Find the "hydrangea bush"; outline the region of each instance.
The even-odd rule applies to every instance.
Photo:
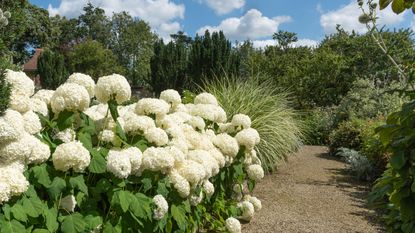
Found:
[[[88,75],[74,74],[62,85],[55,90],[41,90],[35,93],[33,82],[22,72],[7,71],[6,79],[12,86],[10,107],[0,119],[0,232],[195,232],[198,228],[216,232],[241,232],[240,220],[250,221],[255,213],[261,209],[261,201],[250,195],[256,183],[264,177],[264,171],[254,149],[261,139],[258,132],[252,128],[250,117],[237,113],[228,123],[226,114],[212,94],[205,93],[183,100],[176,90],[167,90],[161,93],[160,98],[144,98],[133,104],[122,105],[130,100],[131,94],[130,86],[124,77],[116,74],[99,78],[96,84]]]

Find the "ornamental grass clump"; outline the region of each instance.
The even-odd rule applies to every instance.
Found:
[[[240,220],[249,221],[262,206],[260,200],[250,195],[256,185],[265,175],[256,151],[261,135],[254,128],[250,116],[238,113],[229,118],[214,96],[204,92],[184,102],[176,90],[167,90],[161,93],[160,99],[150,98],[142,99],[135,103],[130,102],[131,90],[127,80],[122,76],[116,74],[99,78],[96,84],[91,77],[81,74],[74,74],[54,91],[41,90],[34,94],[34,85],[23,73],[8,71],[5,80],[12,85],[11,93],[21,99],[12,99],[12,103],[0,120],[0,232],[61,232],[66,233],[89,232],[194,232],[199,231],[241,233]]]
[[[293,109],[289,107],[289,101],[286,93],[277,91],[269,82],[260,82],[257,78],[245,79],[226,78],[224,79],[216,80],[205,84],[204,90],[214,95],[217,99],[220,105],[227,113],[229,117],[233,117],[231,123],[220,125],[223,130],[229,132],[235,129],[243,129],[244,127],[251,126],[258,132],[261,137],[261,141],[256,148],[258,156],[262,163],[263,168],[267,171],[272,171],[278,162],[286,158],[287,155],[297,150],[302,144],[303,133],[302,130],[302,124],[297,114]],[[247,114],[252,122],[239,116],[239,113]]]

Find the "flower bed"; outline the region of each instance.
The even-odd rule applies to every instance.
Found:
[[[248,194],[254,189],[255,183],[264,177],[264,173],[254,147],[261,141],[258,132],[252,128],[250,117],[237,113],[228,123],[225,111],[219,106],[215,97],[207,93],[198,94],[194,99],[185,98],[187,103],[182,102],[181,96],[174,89],[162,92],[159,99],[149,98],[141,99],[135,104],[123,105],[131,98],[131,89],[125,78],[116,74],[99,78],[96,84],[89,76],[82,74],[72,74],[67,82],[54,90],[41,90],[34,94],[34,85],[24,73],[7,71],[6,79],[12,86],[10,107],[0,119],[0,204],[0,230],[7,232],[191,232],[202,229],[218,232],[241,232],[240,220],[250,221],[256,211],[261,210],[261,202]]]

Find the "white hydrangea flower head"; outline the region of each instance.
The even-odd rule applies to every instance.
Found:
[[[260,211],[262,208],[262,204],[260,200],[256,197],[254,197],[249,195],[245,195],[244,198],[245,201],[248,201],[254,206],[255,212]]]
[[[144,136],[147,140],[148,142],[156,145],[157,146],[162,146],[167,144],[169,139],[167,134],[164,130],[154,127],[156,128],[151,128],[145,131]]]
[[[71,128],[67,128],[66,130],[60,131],[54,135],[54,138],[57,139],[61,140],[62,142],[67,143],[73,141],[75,141],[76,137],[76,132]]]
[[[257,181],[259,181],[264,178],[264,172],[263,168],[260,165],[256,164],[252,164],[254,165],[249,165],[246,170],[249,178],[252,180]]]
[[[181,138],[173,138],[169,143],[168,145],[172,147],[174,147],[178,149],[185,154],[187,154],[189,149],[188,148],[186,140],[185,140]]]
[[[240,208],[242,215],[241,214],[240,219],[247,221],[250,221],[252,218],[255,212],[255,208],[254,208],[253,204],[248,201],[243,201],[237,204],[238,208]]]
[[[205,168],[206,173],[205,179],[207,179],[219,173],[219,166],[216,160],[212,157],[208,151],[202,150],[193,150],[189,152],[187,156],[188,158],[189,159],[199,163]]]
[[[86,110],[89,106],[90,102],[90,98],[88,92],[84,87],[74,83],[65,83],[56,89],[51,99],[51,108],[54,113],[58,113],[66,110],[75,112],[76,111],[82,111]]]
[[[90,97],[91,98],[93,98],[95,93],[95,83],[91,76],[85,74],[79,73],[73,73],[73,74],[69,76],[66,82],[69,83],[74,83],[83,86],[87,90]]]
[[[176,112],[166,115],[169,116],[173,122],[177,124],[181,124],[191,119],[192,117],[191,115],[185,112]]]
[[[243,185],[239,184],[234,184],[232,188],[233,192],[237,194],[242,194],[243,190]]]
[[[190,203],[192,206],[196,206],[202,202],[203,198],[204,197],[203,192],[198,193],[200,194],[194,194],[194,193],[190,195],[189,199]]]
[[[175,171],[172,171],[169,175],[170,182],[172,183],[174,187],[182,198],[187,198],[190,194],[190,185],[188,181],[183,177]]]
[[[0,144],[6,143],[12,141],[17,140],[22,137],[22,136],[25,132],[24,125],[24,121],[22,116],[19,112],[9,109],[5,111],[4,115],[0,117]]]
[[[188,113],[188,110],[184,104],[178,104],[173,110],[173,112],[179,112]]]
[[[55,151],[52,155],[53,164],[56,170],[67,171],[72,168],[76,172],[82,172],[89,166],[90,162],[90,155],[87,149],[83,146],[81,142],[77,141],[71,141],[73,142],[64,143],[58,146]]]
[[[240,146],[245,146],[245,148],[249,151],[253,149],[260,141],[260,137],[258,132],[254,129],[252,128],[248,128],[250,129],[245,129],[241,131],[236,134],[235,138]]]
[[[8,84],[11,84],[12,88],[12,94],[17,94],[22,95],[28,97],[32,96],[34,93],[35,88],[34,83],[24,72],[18,71],[6,70],[5,79]]]
[[[194,149],[209,150],[214,148],[214,146],[207,136],[194,130],[191,126],[187,125],[182,125],[182,127],[186,141],[187,141],[188,148],[193,150]]]
[[[251,121],[250,117],[244,114],[237,114],[233,116],[231,123],[234,127],[238,129],[238,130],[247,129],[251,127]]]
[[[21,94],[19,93],[13,93],[10,95],[9,104],[9,108],[13,110],[17,111],[21,113],[24,113],[30,110],[31,107],[30,106],[31,102],[29,97]]]
[[[131,97],[131,88],[128,82],[125,77],[117,74],[106,76],[99,78],[95,87],[95,95],[98,101],[102,103],[107,103],[111,98],[113,95],[118,104],[120,104],[130,99]]]
[[[31,145],[32,139],[28,133],[24,133],[19,140],[13,141],[0,145],[0,161],[1,161],[6,164],[11,163],[17,161],[23,162],[27,159],[26,158],[30,156],[32,151],[32,147]]]
[[[219,132],[224,133],[233,133],[235,132],[235,128],[233,124],[231,123],[220,123],[218,124],[219,128]]]
[[[31,148],[31,152],[26,158],[26,163],[29,164],[39,164],[44,162],[48,160],[51,154],[51,152],[49,146],[41,141],[37,138],[31,135],[27,135],[27,143]]]
[[[214,139],[216,135],[214,131],[211,129],[206,129],[204,133],[203,134],[208,137],[210,141]]]
[[[176,121],[178,119],[173,118],[169,113],[168,115],[158,116],[156,118],[156,126],[163,129],[167,129],[169,128],[178,126],[180,123]]]
[[[189,182],[193,187],[195,186],[203,180],[206,176],[206,169],[199,163],[192,160],[185,160],[183,163],[176,167],[177,172]]]
[[[39,99],[33,98],[31,98],[30,101],[30,110],[31,110],[36,113],[38,113],[46,117],[49,115],[48,108],[47,104],[43,101]]]
[[[209,151],[210,155],[215,159],[220,168],[223,168],[224,167],[226,163],[224,155],[222,153],[219,149],[215,148],[214,148],[210,150]]]
[[[231,217],[227,219],[226,218],[225,226],[227,230],[231,233],[241,233],[241,226],[240,221],[235,218]]]
[[[6,202],[8,202],[11,196],[11,191],[9,185],[8,185],[4,183],[0,183],[0,205]]]
[[[190,118],[186,123],[193,127],[195,130],[200,131],[204,130],[206,126],[205,122],[202,117],[196,116],[194,116]]]
[[[143,153],[143,158],[142,165],[143,169],[146,169],[152,171],[160,171],[163,173],[167,173],[171,170],[174,165],[175,161],[174,157],[170,154],[168,149],[160,147],[148,147]]]
[[[28,111],[22,115],[24,120],[24,127],[27,133],[32,134],[32,135],[35,134],[39,133],[42,129],[42,126],[39,118],[37,114],[32,111]]]
[[[69,195],[64,197],[63,197],[60,202],[60,208],[64,209],[69,212],[74,212],[77,204],[76,200],[74,196],[75,195]]]
[[[121,118],[123,119],[124,123],[123,128],[126,133],[131,135],[142,134],[146,131],[151,128],[155,128],[156,127],[153,119],[147,116],[139,116],[133,112],[126,112]]]
[[[113,130],[107,129],[103,129],[98,135],[98,139],[103,142],[108,143],[112,143],[114,145],[118,145],[120,144],[120,140],[119,139],[116,135]]]
[[[205,180],[203,183],[203,187],[206,193],[207,198],[208,197],[210,197],[214,194],[215,190],[214,186],[209,180]]]
[[[24,167],[23,163],[19,162],[15,162],[10,164],[0,166],[0,184],[4,184],[9,187],[8,188],[10,192],[10,196],[18,196],[27,191],[29,184],[29,183],[26,179],[26,178],[23,174]]]
[[[53,90],[51,90],[41,89],[32,96],[33,99],[37,99],[43,101],[48,107],[50,104],[50,102],[53,95],[55,91]]]
[[[216,135],[216,136],[212,141],[215,146],[220,149],[220,150],[225,156],[234,157],[238,154],[239,150],[239,146],[237,140],[231,136],[225,133],[223,133]]]
[[[205,93],[207,92],[203,93],[202,93],[196,96],[194,100],[194,104],[205,104],[218,105],[218,102],[215,96],[209,93]]]
[[[178,147],[174,146],[169,146],[165,149],[169,151],[167,152],[174,158],[175,162],[174,161],[175,165],[174,165],[175,167],[178,163],[179,164],[183,163],[186,158],[186,156]]]
[[[180,104],[181,104],[181,97],[179,93],[176,90],[170,89],[163,91],[160,94],[160,99],[163,100],[168,103],[174,108]]]
[[[215,105],[209,104],[197,104],[192,106],[188,106],[190,114],[196,116],[202,117],[204,119],[211,121],[211,122],[222,123],[226,122],[227,118],[226,116],[226,112],[220,107]]]
[[[129,157],[131,165],[131,174],[135,175],[139,174],[142,162],[142,153],[138,148],[134,147],[130,147],[128,148],[123,150],[123,154],[124,153]]]
[[[111,149],[108,154],[107,159],[107,171],[111,172],[113,174],[117,177],[123,179],[127,178],[131,173],[132,168],[131,167],[130,156],[122,151],[123,150]]]
[[[143,98],[138,101],[136,105],[136,109],[135,110],[138,115],[152,115],[161,116],[165,115],[169,112],[170,108],[169,104],[163,100],[152,98]]]
[[[163,218],[168,211],[169,206],[167,202],[163,196],[161,195],[157,195],[153,197],[153,202],[155,203],[156,207],[156,208],[153,215],[154,219],[159,220],[163,219]]]

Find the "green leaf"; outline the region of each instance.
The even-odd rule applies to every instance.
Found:
[[[90,152],[92,156],[91,161],[89,167],[89,171],[93,173],[99,174],[107,172],[106,171],[106,161],[102,154],[94,149],[93,148]]]
[[[1,233],[20,233],[25,232],[25,226],[23,225],[19,222],[18,221],[13,219],[14,220],[8,221],[0,221],[1,222],[0,227],[1,225]]]
[[[120,225],[121,224],[118,224],[114,227],[110,222],[106,222],[106,223],[103,228],[103,233],[122,233],[122,229]]]
[[[114,121],[118,121],[117,120],[119,116],[118,109],[117,110],[118,105],[115,99],[113,98],[111,98],[108,102],[109,109],[112,117]]]
[[[411,233],[413,232],[414,224],[413,222],[410,222],[402,224],[401,229],[404,233]]]
[[[85,132],[78,132],[77,135],[78,140],[82,143],[85,148],[89,151],[93,148],[92,142],[91,135]]]
[[[407,221],[414,221],[415,219],[415,201],[413,198],[409,197],[405,198],[403,198],[400,203],[400,207],[401,213],[402,221],[406,222]]]
[[[64,217],[61,226],[61,231],[64,233],[70,233],[85,232],[87,224],[86,223],[81,214],[77,213],[73,213],[73,214],[65,216]]]
[[[392,4],[392,8],[393,12],[396,12],[394,13],[399,14],[403,12],[406,8],[405,9],[405,4],[404,0],[393,0]]]
[[[118,121],[116,121],[116,135],[124,142],[128,141],[127,140],[127,139],[126,135]]]
[[[82,192],[86,194],[88,194],[88,188],[85,183],[83,175],[79,175],[75,177],[71,177],[69,180],[70,186],[71,184],[72,188],[76,188]]]
[[[40,164],[42,165],[34,166],[31,170],[35,179],[40,184],[47,188],[51,183],[51,181],[47,168],[47,164]]]
[[[379,3],[380,10],[384,9],[394,0],[380,0]]]
[[[45,209],[43,214],[46,222],[46,226],[49,231],[51,232],[55,232],[57,231],[59,227],[59,223],[57,221],[58,212],[55,208],[51,208],[49,209]]]
[[[30,199],[25,197],[22,200],[22,204],[25,211],[27,215],[31,217],[36,218],[43,212],[43,208],[42,203],[41,201],[35,198],[31,197]]]
[[[186,219],[185,210],[181,207],[179,205],[179,207],[173,204],[171,207],[171,212],[173,219],[174,219],[181,230],[185,230],[187,225],[186,222],[187,222]]]
[[[115,206],[119,206],[124,213],[127,212],[129,207],[130,203],[128,198],[131,197],[129,192],[127,191],[119,190],[114,193],[111,200],[111,205]]]
[[[151,206],[150,208],[151,201],[146,197],[144,198],[136,195],[132,195],[134,196],[130,198],[130,202],[129,211],[136,217],[140,219],[150,219],[151,217]]]
[[[157,191],[156,189],[157,194],[159,194],[165,197],[168,196],[169,192],[169,190],[167,188],[166,180],[162,181],[160,181],[158,182]]]
[[[62,131],[66,129],[71,127],[75,121],[75,114],[76,113],[65,110],[61,112],[60,112],[56,120],[57,122],[57,126],[60,131]]]
[[[27,217],[26,212],[22,205],[18,203],[14,205],[13,205],[10,210],[14,217],[16,219],[22,222],[27,222],[28,218]]]
[[[61,195],[62,191],[66,189],[66,181],[63,179],[59,177],[55,177],[53,181],[48,188],[48,192],[51,198],[55,200]]]
[[[102,225],[103,221],[103,218],[100,216],[87,215],[85,218],[85,221],[88,227],[91,231],[97,228],[98,226]]]
[[[141,183],[143,184],[143,188],[144,190],[142,191],[146,192],[152,188],[152,180],[149,178],[143,178],[141,181]]]
[[[51,232],[46,229],[34,229],[36,230],[32,231],[32,233],[49,233]]]
[[[405,155],[403,151],[399,151],[401,152],[396,153],[391,157],[390,162],[391,166],[395,169],[399,170],[400,169],[405,165],[406,159]]]

